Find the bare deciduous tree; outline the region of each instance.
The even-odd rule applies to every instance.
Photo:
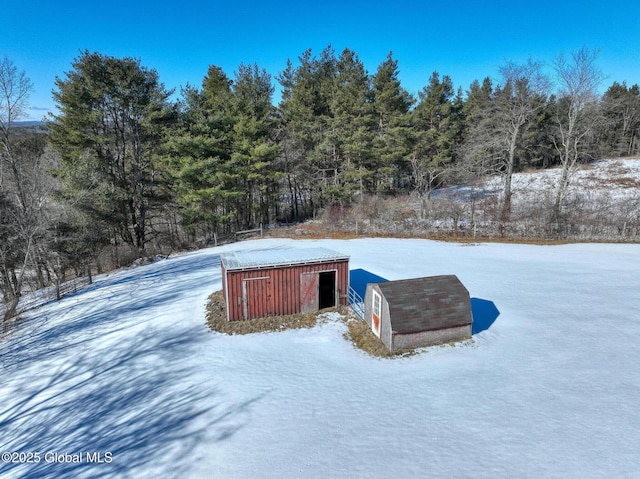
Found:
[[[503,178],[503,191],[500,212],[501,222],[508,222],[511,211],[512,179],[519,157],[527,146],[526,130],[530,127],[535,116],[545,105],[550,85],[548,78],[542,73],[542,64],[529,60],[525,65],[508,62],[500,68],[502,84],[496,87],[489,100],[482,105],[476,123],[470,127],[463,151],[465,159],[484,173],[491,169]]]
[[[32,90],[32,83],[24,72],[18,72],[17,67],[5,56],[0,63],[0,197],[2,204],[2,244],[0,248],[0,257],[2,274],[0,274],[0,286],[6,304],[5,317],[13,316],[19,298],[24,268],[31,252],[32,245],[31,241],[22,242],[21,233],[24,225],[19,221],[26,199],[26,186],[21,179],[18,155],[14,152],[13,127],[15,122],[25,115],[29,95]],[[16,277],[16,268],[20,271]]]
[[[556,72],[559,84],[559,95],[555,117],[555,126],[552,136],[553,143],[562,167],[562,173],[556,189],[555,200],[552,215],[552,222],[558,221],[572,175],[579,169],[580,161],[586,160],[588,139],[595,131],[601,117],[598,113],[598,100],[597,89],[603,79],[603,75],[596,65],[599,52],[582,47],[568,58],[562,54],[554,61],[554,68]]]
[[[0,189],[4,187],[5,169],[14,163],[12,152],[11,132],[14,123],[25,115],[28,104],[28,99],[33,87],[31,81],[26,75],[24,71],[18,72],[17,67],[5,56],[0,63],[0,179]]]
[[[54,188],[54,179],[46,173],[54,168],[57,158],[47,147],[45,136],[36,130],[17,127],[16,122],[25,116],[29,94],[32,88],[31,81],[6,58],[0,64],[0,162],[3,166],[0,180],[0,288],[5,305],[4,318],[8,319],[16,313],[19,300],[25,288],[30,284],[32,288],[42,288],[51,282],[50,251],[49,244],[54,218],[58,213],[51,199]]]
[[[0,63],[0,130],[5,141],[12,123],[25,116],[28,105],[28,98],[33,88],[31,80],[27,77],[24,71],[18,72],[17,67],[5,56]]]

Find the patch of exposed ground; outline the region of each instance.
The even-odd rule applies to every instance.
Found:
[[[364,321],[354,318],[345,318],[348,329],[344,334],[345,339],[353,343],[354,346],[364,351],[372,356],[380,358],[394,358],[410,356],[416,354],[421,350],[407,350],[394,352],[390,352],[382,342],[372,331],[369,325]]]
[[[238,334],[251,334],[255,333],[280,331],[289,329],[310,328],[314,327],[317,322],[317,313],[305,313],[283,316],[274,316],[243,321],[227,321],[224,297],[221,290],[209,295],[206,311],[207,322],[210,328],[214,331],[231,335]]]
[[[356,318],[351,312],[349,308],[331,308],[314,313],[304,313],[282,316],[275,316],[264,318],[260,318],[243,321],[227,321],[224,299],[222,291],[216,291],[209,296],[206,308],[206,319],[211,330],[230,335],[240,335],[282,331],[290,329],[311,328],[315,326],[324,313],[335,311],[340,311],[339,319],[346,324],[347,330],[344,334],[344,338],[356,347],[374,357],[381,358],[394,358],[411,356],[426,351],[427,348],[390,352],[373,332],[367,323]]]

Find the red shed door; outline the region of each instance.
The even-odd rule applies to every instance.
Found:
[[[269,277],[254,278],[243,279],[243,319],[250,319],[264,317],[268,316],[272,314],[271,302],[270,285]]]
[[[301,307],[300,309],[302,313],[306,313],[313,312],[318,310],[318,273],[314,272],[309,273],[302,273],[300,277],[300,295]]]

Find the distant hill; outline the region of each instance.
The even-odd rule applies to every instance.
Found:
[[[44,134],[48,133],[47,123],[42,121],[19,121],[17,122],[13,122],[11,127],[14,131],[15,135]]]
[[[15,127],[24,127],[45,126],[46,124],[45,122],[41,121],[16,121],[11,124]]]

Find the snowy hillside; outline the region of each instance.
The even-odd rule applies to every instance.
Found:
[[[502,205],[504,190],[504,178],[496,175],[434,190],[427,200],[416,195],[388,197],[365,197],[351,208],[326,210],[319,220],[307,222],[284,234],[291,235],[320,235],[327,231],[340,234],[350,233],[362,236],[444,237],[491,238],[508,238],[592,242],[640,242],[640,158],[624,158],[602,160],[583,165],[572,175],[558,217],[555,208],[556,194],[562,171],[560,167],[514,173],[512,178],[510,215],[506,221],[502,213]]]
[[[489,244],[467,245],[419,240],[378,239],[298,241],[271,238],[203,250],[97,278],[95,284],[79,293],[30,312],[13,334],[0,340],[0,452],[30,453],[31,465],[9,462],[26,456],[2,454],[0,477],[5,478],[469,478],[636,478],[640,469],[640,410],[637,403],[640,396],[640,245],[583,244],[551,246]],[[221,288],[219,253],[240,249],[293,248],[321,246],[351,255],[351,269],[363,268],[391,280],[427,275],[456,274],[474,297],[493,302],[500,312],[495,322],[466,345],[429,348],[417,356],[391,360],[373,359],[343,339],[344,323],[328,318],[312,329],[229,337],[208,331],[203,317],[207,295]]]
[[[621,203],[640,200],[640,159],[634,158],[625,158],[623,159],[608,159],[597,161],[583,166],[573,175],[568,192],[570,197],[578,196],[593,202],[607,200],[612,198]],[[561,171],[560,167],[543,170],[536,170],[514,174],[512,187],[515,201],[520,200],[529,203],[537,197],[539,201],[547,195],[554,195],[560,179]],[[485,185],[488,190],[501,190],[500,178],[495,177]]]

